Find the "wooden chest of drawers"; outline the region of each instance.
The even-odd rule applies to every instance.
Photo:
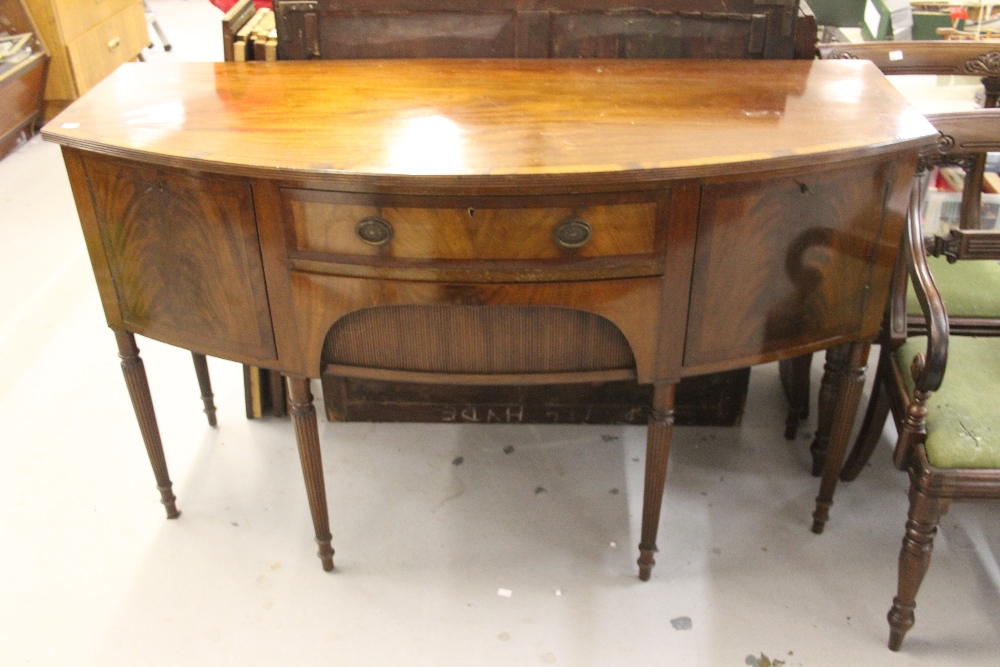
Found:
[[[149,45],[143,0],[25,0],[52,55],[45,95],[45,119],[49,118],[87,91],[121,64],[135,59],[144,47]]]

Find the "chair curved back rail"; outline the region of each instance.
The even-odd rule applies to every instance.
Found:
[[[859,59],[872,61],[885,75],[946,75],[979,76],[989,80],[988,86],[1000,86],[1000,42],[904,41],[818,44],[817,49],[820,59]]]

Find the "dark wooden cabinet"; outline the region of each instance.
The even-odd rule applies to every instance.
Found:
[[[278,53],[279,59],[402,58],[424,57],[493,58],[601,57],[606,58],[793,58],[795,54],[799,0],[645,0],[639,4],[625,0],[506,0],[485,4],[468,0],[405,0],[388,3],[371,0],[277,0],[274,4],[279,36]]]

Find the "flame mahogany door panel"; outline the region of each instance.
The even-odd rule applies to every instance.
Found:
[[[118,302],[122,324],[136,333],[208,354],[233,358],[276,359],[275,350],[250,186],[246,181],[144,166],[138,163],[87,157],[83,163],[97,223]]]
[[[896,251],[902,223],[898,203],[908,184],[910,171],[897,168],[892,161],[878,160],[835,170],[802,173],[761,181],[707,184],[703,187],[684,361],[686,372],[743,362],[752,363],[796,348],[829,346],[849,339],[876,335],[878,323],[871,311],[881,312],[885,297],[884,285]]]

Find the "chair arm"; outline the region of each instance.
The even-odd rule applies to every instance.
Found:
[[[936,257],[945,256],[950,264],[965,259],[980,260],[987,259],[1000,260],[1000,230],[952,229],[947,236],[929,236],[924,239],[924,244],[927,254]]]
[[[931,148],[927,151],[930,155],[949,156],[961,156],[1000,151],[1000,109],[994,108],[927,114],[926,118],[941,134],[937,146]]]
[[[915,187],[911,193],[911,202],[907,217],[907,232],[904,241],[907,265],[914,291],[925,317],[927,328],[927,354],[917,354],[912,363],[911,372],[915,386],[915,391],[924,393],[936,391],[942,382],[946,368],[949,328],[944,302],[932,276],[926,258],[922,234],[920,207],[920,191]]]

